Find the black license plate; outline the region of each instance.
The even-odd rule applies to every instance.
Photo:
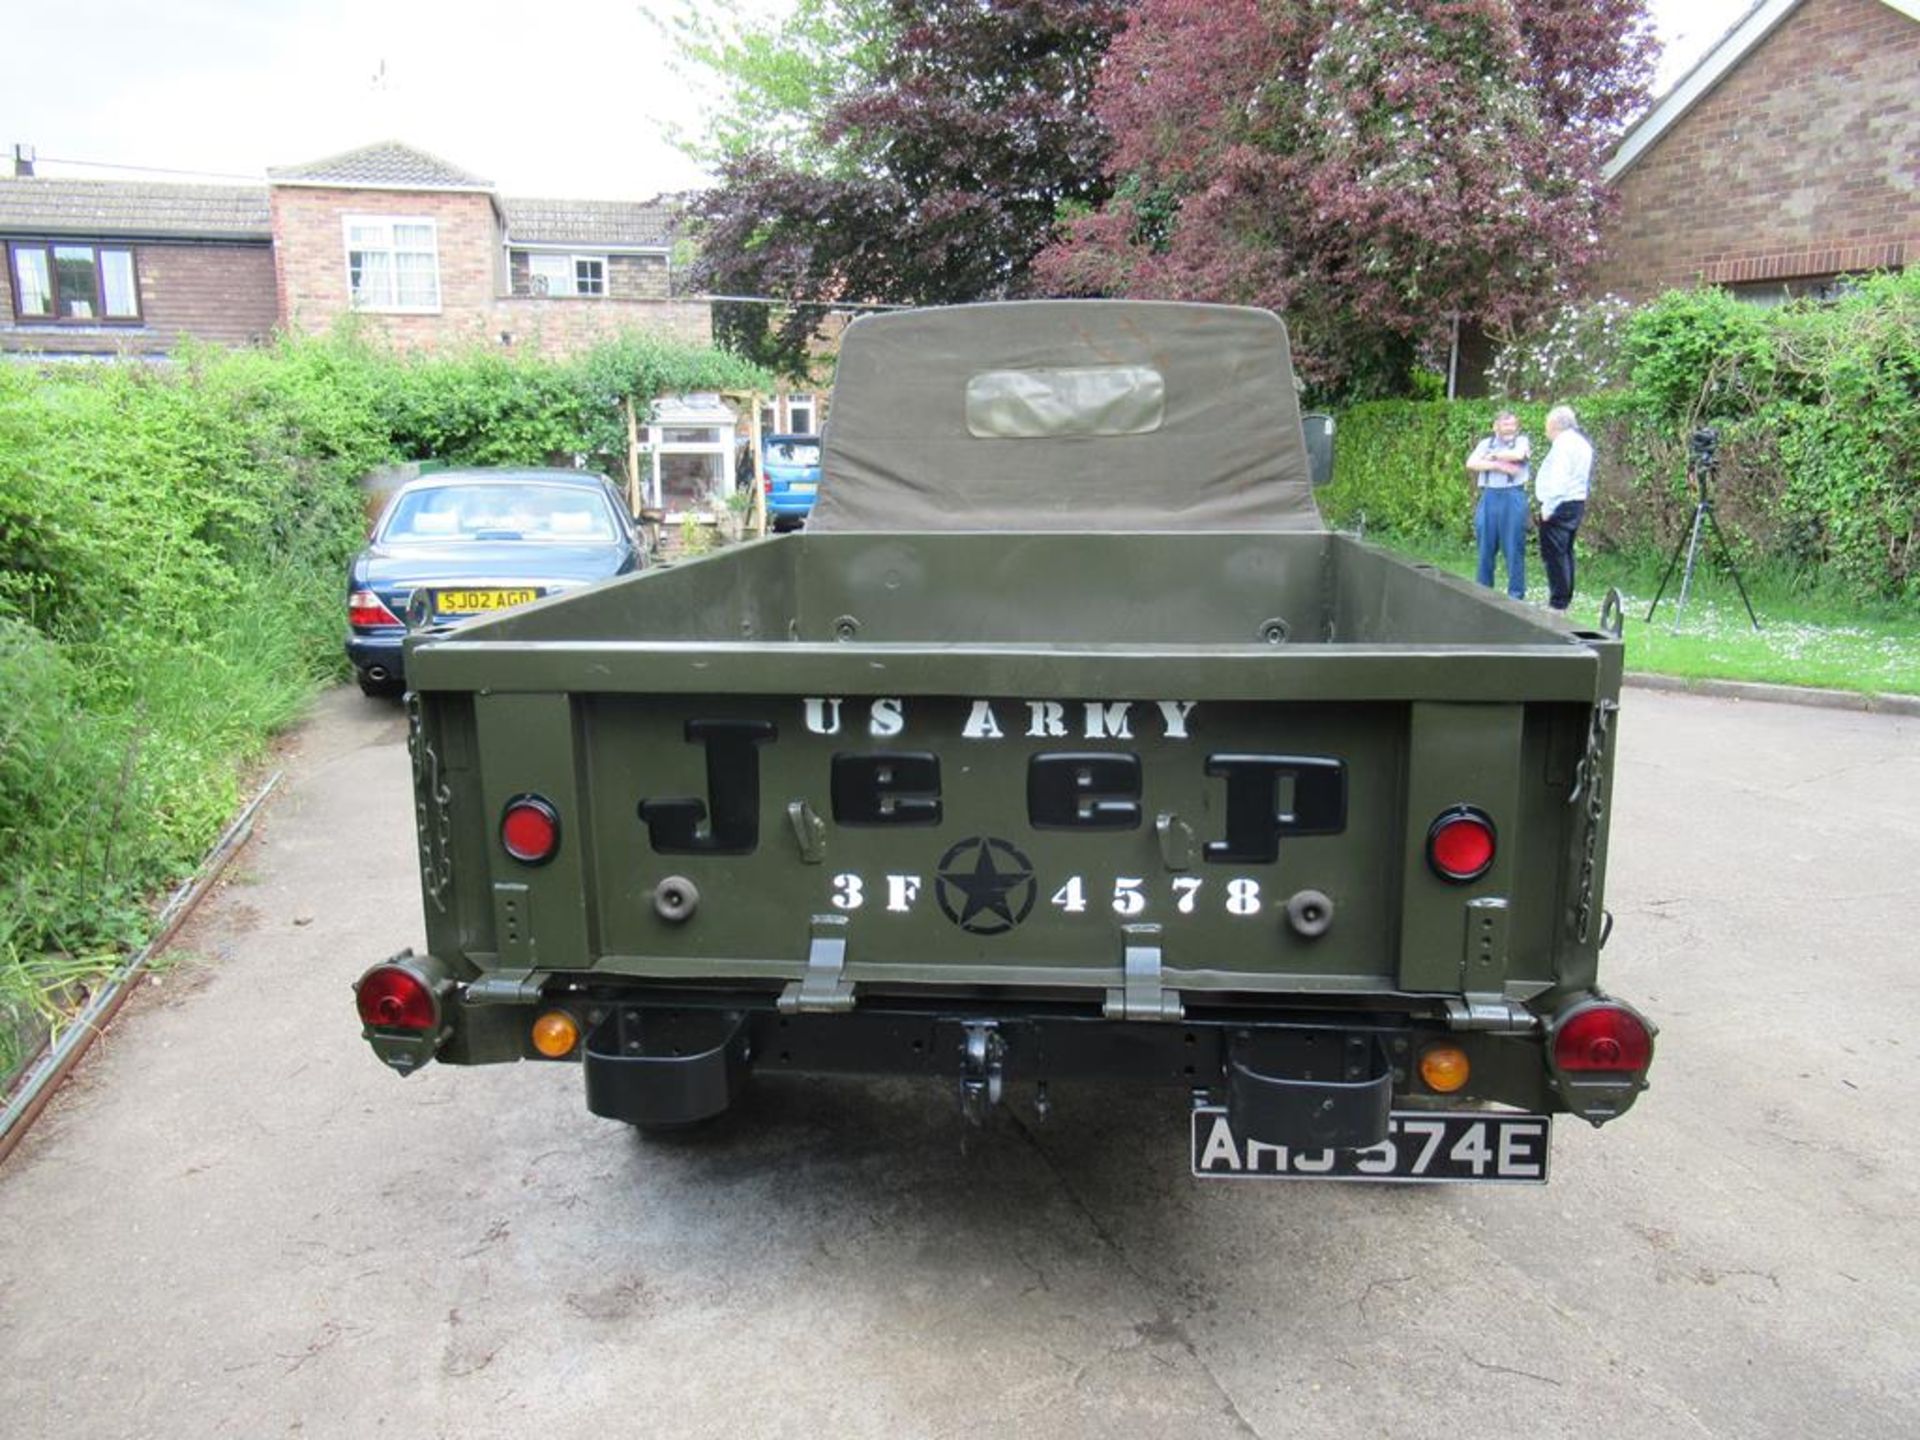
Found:
[[[1551,1128],[1549,1116],[1509,1112],[1392,1112],[1387,1140],[1364,1150],[1305,1149],[1267,1144],[1238,1136],[1231,1130],[1224,1107],[1200,1106],[1191,1113],[1191,1173],[1200,1178],[1321,1179],[1394,1183],[1494,1182],[1540,1184],[1546,1182]]]

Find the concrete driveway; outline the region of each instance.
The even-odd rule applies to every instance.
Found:
[[[231,880],[0,1174],[0,1433],[24,1436],[300,1436],[1068,1437],[1549,1435],[1890,1437],[1920,1433],[1920,720],[1630,691],[1624,713],[1610,901],[1618,919],[1606,976],[1663,1024],[1653,1092],[1608,1131],[1560,1125],[1550,1187],[1405,1189],[1191,1182],[1179,1096],[1057,1089],[1048,1124],[1021,1108],[969,1133],[944,1087],[801,1081],[761,1084],[751,1103],[710,1133],[663,1145],[586,1114],[572,1067],[433,1068],[404,1082],[378,1066],[358,1038],[347,985],[368,961],[421,940],[401,712],[344,691],[327,696],[293,743],[287,782]]]

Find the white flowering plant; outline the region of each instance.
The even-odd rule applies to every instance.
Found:
[[[1487,379],[1494,394],[1515,401],[1548,401],[1626,386],[1630,372],[1625,343],[1632,302],[1611,293],[1593,300],[1565,303],[1550,312],[1534,329],[1505,345],[1488,368]]]

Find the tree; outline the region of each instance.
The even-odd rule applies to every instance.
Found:
[[[706,133],[682,139],[682,148],[698,160],[717,166],[750,153],[772,154],[802,173],[825,173],[840,158],[816,139],[824,115],[841,95],[873,84],[896,38],[890,0],[798,0],[780,21],[744,19],[740,0],[680,0],[675,10],[658,23],[676,58],[674,68],[690,86],[719,91],[705,109]]]
[[[1553,302],[1565,276],[1594,256],[1608,197],[1599,170],[1613,136],[1644,99],[1654,48],[1643,0],[1142,0],[1113,46],[1094,104],[1113,137],[1114,196],[1096,212],[1077,218],[1035,264],[1036,283],[1056,293],[1205,299],[1265,305],[1289,314],[1306,376],[1328,395],[1398,392],[1409,383],[1414,356],[1458,315],[1463,323],[1508,332]]]
[[[1062,206],[1092,207],[1107,196],[1105,130],[1090,111],[1095,74],[1126,7],[1116,0],[885,0],[883,18],[862,6],[841,7],[864,17],[865,36],[883,23],[888,42],[861,44],[873,71],[852,70],[844,87],[808,122],[815,159],[801,160],[792,145],[739,149],[723,160],[719,185],[694,204],[703,251],[694,282],[718,293],[772,296],[788,303],[776,322],[766,306],[734,306],[715,313],[722,342],[791,373],[804,368],[811,339],[833,301],[954,303],[1022,293],[1034,255],[1049,241]]]

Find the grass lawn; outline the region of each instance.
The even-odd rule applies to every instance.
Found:
[[[1677,607],[1681,577],[1677,572],[1668,584],[1651,623],[1646,619],[1669,557],[1658,560],[1580,552],[1572,615],[1578,622],[1595,626],[1608,587],[1618,588],[1623,596],[1628,669],[1686,678],[1748,681],[1886,694],[1920,695],[1920,612],[1862,606],[1828,595],[1810,594],[1770,574],[1741,574],[1761,625],[1755,632],[1732,579],[1700,556],[1684,610]],[[1473,553],[1466,544],[1380,540],[1385,547],[1469,578],[1476,572]],[[1527,573],[1529,602],[1546,605],[1545,575],[1530,534]]]

